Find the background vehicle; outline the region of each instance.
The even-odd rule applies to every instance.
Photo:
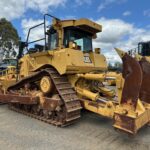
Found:
[[[138,54],[142,56],[150,56],[150,41],[145,41],[147,42],[140,42],[138,43],[138,47],[130,50],[127,52],[131,55]]]
[[[0,79],[1,91],[6,91],[6,90],[8,87],[9,86],[15,83],[16,81],[16,72],[17,60],[15,59],[10,58],[6,58],[5,60],[4,58],[0,64]]]

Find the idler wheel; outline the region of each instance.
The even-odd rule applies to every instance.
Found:
[[[53,86],[53,84],[50,78],[51,77],[45,76],[43,77],[42,78],[40,82],[40,87],[41,91],[45,94],[49,94],[48,93],[52,92]]]

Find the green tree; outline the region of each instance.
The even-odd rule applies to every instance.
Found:
[[[113,68],[113,66],[109,61],[108,66],[108,70],[112,70]]]
[[[122,68],[122,63],[120,62],[115,62],[115,66],[114,64],[115,68],[117,68],[119,70],[123,69]]]
[[[1,18],[3,19],[0,19],[0,55],[1,59],[5,57],[6,58],[15,57],[16,53],[16,50],[19,44],[18,41],[19,41],[19,37],[17,31],[14,27],[11,22],[7,21],[5,18]]]
[[[116,62],[113,64],[112,65],[109,61],[108,66],[108,70],[111,71],[121,71],[122,69],[122,63],[120,62]]]

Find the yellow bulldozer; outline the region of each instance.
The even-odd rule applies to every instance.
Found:
[[[0,88],[2,93],[5,92],[8,87],[9,86],[15,83],[16,81],[16,77],[17,73],[16,72],[17,60],[13,58],[5,58],[5,60],[4,58],[0,64]]]
[[[100,48],[96,48],[93,51],[92,43],[92,39],[96,38],[96,34],[102,31],[102,26],[94,22],[87,19],[71,20],[61,20],[49,14],[45,14],[43,23],[37,25],[29,29],[29,30],[26,42],[21,42],[19,50],[18,59],[16,82],[15,84],[7,86],[6,92],[0,94],[0,102],[8,102],[10,108],[16,111],[56,126],[67,126],[77,121],[80,117],[80,112],[82,108],[103,116],[113,119],[115,128],[128,133],[135,134],[140,128],[149,123],[150,119],[150,105],[149,96],[144,97],[148,92],[144,90],[144,95],[140,97],[142,83],[144,84],[143,72],[138,61],[124,52],[118,49],[116,49],[123,61],[123,76],[120,75],[117,80],[117,94],[112,90],[107,88],[102,82],[107,78],[105,72],[107,69],[107,64],[105,56],[100,52]],[[44,31],[44,37],[33,41],[29,41],[30,33],[31,30],[42,25],[44,26],[43,33]],[[36,45],[32,49],[31,47],[35,42],[44,40],[44,45]],[[47,26],[46,23],[46,18],[52,18],[52,24]],[[148,77],[146,80],[150,80]]]

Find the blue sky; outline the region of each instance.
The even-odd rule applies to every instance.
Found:
[[[20,1],[12,0],[0,0],[0,17],[5,17],[12,22],[18,31],[19,34],[23,41],[26,38],[27,28],[33,25],[42,21],[43,15],[45,13],[49,13],[54,15],[61,19],[82,18],[88,18],[93,20],[98,23],[103,25],[103,32],[100,34],[98,34],[98,39],[94,43],[94,47],[101,47],[104,53],[111,59],[117,60],[116,54],[113,50],[113,47],[119,47],[123,48],[127,50],[136,46],[138,42],[148,40],[150,40],[150,0],[29,0],[18,0]]]

